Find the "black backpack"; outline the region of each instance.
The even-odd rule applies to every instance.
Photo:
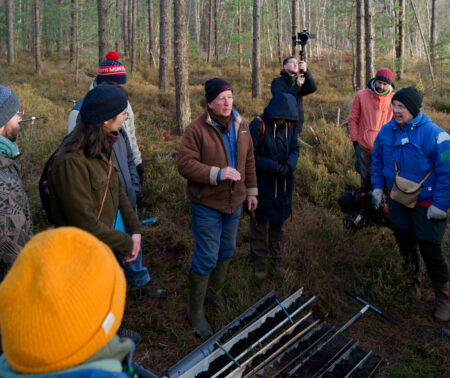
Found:
[[[58,147],[51,155],[45,164],[40,178],[38,184],[40,196],[42,204],[47,216],[47,218],[50,224],[54,224],[54,222],[51,214],[50,199],[50,195],[48,179],[48,172],[49,166],[57,152],[59,151],[66,141],[71,134],[66,135]]]

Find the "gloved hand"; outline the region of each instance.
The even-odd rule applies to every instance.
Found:
[[[353,141],[353,146],[355,150],[358,145],[358,142],[357,141]]]
[[[142,164],[142,163],[138,165],[137,164],[136,169],[139,176],[140,182],[141,186],[142,185],[144,177],[144,170]]]
[[[290,166],[287,164],[281,164],[278,166],[277,175],[277,176],[286,177],[292,174],[292,170]]]
[[[447,215],[448,214],[444,211],[433,205],[432,205],[428,208],[427,215],[427,219],[430,220],[439,220],[446,219]]]
[[[377,208],[381,205],[383,194],[383,190],[378,188],[372,191],[372,201],[373,205]]]

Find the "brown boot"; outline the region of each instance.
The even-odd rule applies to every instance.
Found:
[[[446,322],[450,320],[450,295],[449,282],[445,282],[447,283],[441,284],[434,283],[435,293],[435,310],[433,315],[438,322]]]
[[[409,296],[417,299],[420,299],[422,294],[421,290],[423,286],[423,274],[422,272],[418,272],[412,276],[411,286],[409,290]]]

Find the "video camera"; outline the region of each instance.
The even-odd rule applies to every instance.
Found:
[[[294,49],[296,45],[300,45],[301,47],[299,54],[300,54],[300,60],[302,61],[306,61],[305,51],[305,47],[309,39],[315,39],[317,35],[313,34],[310,34],[307,29],[303,29],[303,31],[292,35],[292,41]]]

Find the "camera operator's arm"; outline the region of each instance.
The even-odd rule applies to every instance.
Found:
[[[301,96],[305,96],[315,92],[317,90],[317,86],[313,77],[310,71],[309,70],[305,69],[304,72],[304,81],[303,85],[299,88],[300,90],[300,94]],[[301,62],[300,63],[299,69],[301,69],[303,63],[306,69],[306,66],[306,62]]]

